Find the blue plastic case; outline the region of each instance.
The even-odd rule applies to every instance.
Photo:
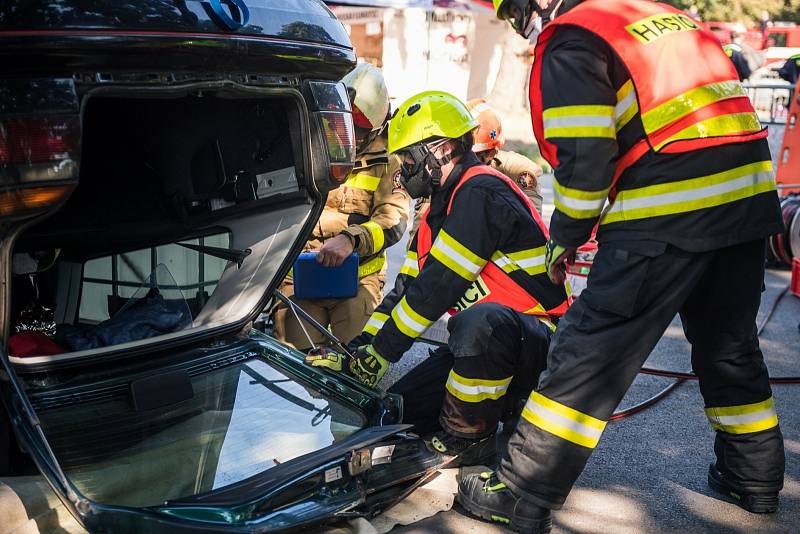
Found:
[[[309,300],[331,298],[353,298],[357,293],[359,259],[355,252],[338,267],[325,267],[316,261],[317,252],[305,252],[300,254],[294,264],[293,271],[294,294],[296,298]]]

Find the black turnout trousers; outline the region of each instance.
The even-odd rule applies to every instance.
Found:
[[[716,433],[714,448],[717,467],[726,478],[747,492],[776,492],[783,487],[784,447],[755,325],[764,278],[764,240],[758,240],[707,252],[687,252],[661,242],[609,242],[601,245],[584,292],[561,321],[550,348],[547,369],[522,411],[522,416],[498,470],[498,477],[516,494],[554,510],[560,508],[595,447],[608,420],[670,322],[679,312],[686,337],[692,345],[691,359],[693,371],[697,374],[707,416]]]
[[[496,303],[479,303],[453,316],[448,322],[449,344],[431,352],[430,357],[416,367],[390,388],[389,392],[401,394],[404,399],[404,413],[403,422],[413,424],[416,432],[425,435],[442,429],[458,437],[477,438],[489,435],[496,430],[499,422],[518,411],[536,384],[545,364],[551,335],[550,328],[534,316],[521,313]]]

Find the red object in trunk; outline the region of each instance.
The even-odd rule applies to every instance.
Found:
[[[9,340],[9,352],[11,356],[19,357],[52,355],[66,352],[67,351],[55,343],[47,336],[41,332],[25,331],[14,335]]]

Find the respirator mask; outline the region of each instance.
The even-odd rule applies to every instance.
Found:
[[[449,140],[445,139],[430,146],[423,143],[412,145],[401,152],[402,161],[399,180],[401,184],[413,199],[431,196],[434,190],[440,186],[442,174],[441,167],[445,165],[457,155],[455,151],[441,158],[435,156],[434,151]]]

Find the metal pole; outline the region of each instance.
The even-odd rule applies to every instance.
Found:
[[[342,352],[344,354],[350,357],[354,357],[352,354],[342,342],[325,327],[315,320],[311,315],[306,312],[298,305],[276,289],[274,292],[275,296],[296,313],[298,314],[329,340],[335,344]]]

